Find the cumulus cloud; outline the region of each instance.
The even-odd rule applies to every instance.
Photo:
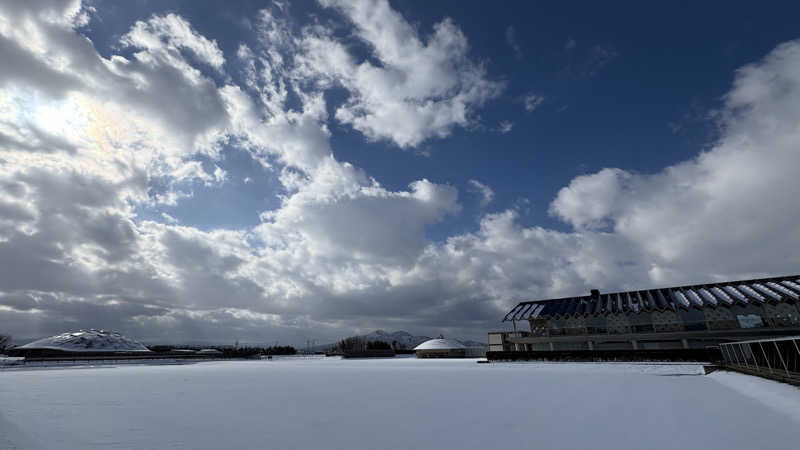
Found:
[[[140,21],[136,22],[129,32],[122,37],[121,43],[146,51],[151,54],[156,54],[161,58],[169,60],[182,49],[188,50],[200,61],[220,71],[225,61],[223,54],[216,42],[196,33],[185,19],[175,14],[168,14],[164,16],[154,16],[146,22]],[[173,61],[173,64],[184,64],[180,61]],[[191,67],[183,67],[191,71]]]
[[[385,2],[324,3],[339,12],[372,55],[361,62],[334,30],[320,23],[300,30],[275,6],[252,20],[257,38],[228,55],[177,13],[150,17],[120,34],[123,53],[103,57],[81,31],[92,14],[78,2],[0,2],[0,54],[13,59],[0,74],[0,291],[0,326],[23,339],[86,326],[118,329],[145,340],[198,341],[237,338],[243,341],[332,339],[359,328],[380,327],[481,338],[515,300],[581,293],[592,287],[617,289],[794,271],[800,261],[791,243],[799,242],[796,173],[800,132],[800,42],[787,42],[756,63],[740,68],[717,116],[722,136],[695,158],[647,175],[610,167],[572,180],[557,194],[548,211],[573,229],[562,231],[524,225],[513,209],[482,216],[477,230],[430,242],[425,228],[461,211],[457,190],[441,180],[412,179],[404,189],[389,189],[358,167],[335,158],[329,126],[337,120],[367,135],[409,148],[468,124],[473,110],[498,93],[501,85],[488,79],[483,67],[469,58],[465,35],[448,19],[438,23],[430,36],[423,36]],[[140,209],[160,203],[181,204],[185,183],[200,182],[212,188],[242,175],[227,171],[219,148],[224,144],[259,161],[280,185],[278,208],[261,211],[258,226],[203,231],[157,214],[145,218]],[[350,97],[329,118],[326,89],[343,86]],[[469,181],[485,205],[492,201],[492,189],[477,180]],[[231,59],[241,64],[241,74],[228,74]]]
[[[645,251],[652,270],[653,280],[661,282],[692,279],[696,273],[743,276],[792,271],[800,260],[784,243],[797,241],[800,237],[796,224],[800,216],[796,203],[800,190],[794,171],[800,159],[796,144],[800,131],[800,111],[795,106],[800,99],[800,78],[797,70],[800,63],[800,42],[792,41],[779,46],[763,60],[738,69],[732,90],[725,97],[725,106],[721,114],[722,135],[715,145],[693,159],[667,168],[657,174],[636,174],[617,169],[605,169],[595,174],[576,178],[560,192],[551,206],[551,212],[579,229],[609,226],[614,232]],[[760,179],[756,174],[766,176],[769,180]]]
[[[424,248],[424,225],[440,220],[445,214],[458,212],[457,192],[454,188],[435,184],[423,179],[410,184],[409,191],[393,192],[385,189],[354,167],[329,160],[328,164],[299,188],[297,193],[286,199],[280,209],[264,214],[265,222],[258,230],[268,242],[281,241],[286,246],[301,245],[310,256],[328,259],[346,259],[352,262],[391,262],[400,264],[414,260]]]
[[[623,205],[623,193],[632,174],[619,169],[604,169],[595,174],[580,176],[572,180],[568,186],[561,189],[556,198],[550,206],[550,213],[571,224],[577,229],[585,229],[602,228],[609,225],[609,221],[621,212],[616,209]]]
[[[428,262],[427,269],[439,266],[438,276],[452,277],[447,286],[468,286],[483,293],[472,298],[492,298],[499,305],[502,300],[580,294],[595,286],[604,289],[623,289],[794,272],[800,261],[788,242],[799,242],[796,201],[800,188],[794,173],[800,158],[795,146],[800,130],[800,110],[795,106],[800,98],[800,80],[797,67],[800,62],[800,42],[794,41],[780,45],[762,60],[739,69],[719,115],[722,135],[714,144],[694,158],[648,175],[610,168],[576,178],[560,191],[550,207],[550,213],[573,226],[573,232],[557,232],[537,227],[522,227],[513,211],[484,216],[479,232],[452,237],[443,245],[430,247],[420,262]],[[769,174],[767,182],[756,174]]]
[[[1,75],[0,156],[8,169],[0,173],[4,195],[0,196],[2,260],[16,267],[1,276],[2,324],[23,337],[57,331],[58,316],[82,326],[122,327],[145,337],[162,336],[171,328],[175,339],[199,338],[223,318],[261,339],[266,332],[297,336],[299,327],[331,331],[334,327],[309,316],[317,302],[374,284],[385,285],[389,270],[380,264],[410,265],[424,249],[424,227],[460,210],[455,189],[423,179],[411,182],[407,191],[389,191],[354,166],[336,161],[330,148],[322,91],[299,87],[291,65],[280,56],[290,42],[287,21],[264,10],[258,27],[271,45],[253,49],[241,45],[236,55],[249,69],[245,86],[220,85],[207,75],[203,66],[223,75],[225,58],[215,42],[197,33],[185,19],[173,13],[136,22],[119,42],[133,50],[132,56],[101,56],[75,28],[86,23],[80,3],[58,4],[42,12],[21,3],[3,5],[0,44],[29,65],[16,66],[31,73]],[[229,174],[217,164],[219,142],[231,140],[266,166],[278,165],[285,192],[280,209],[263,212],[264,224],[251,230],[202,230],[179,226],[172,216],[162,213],[163,224],[140,219],[136,212],[139,206],[155,203],[177,204],[185,194],[180,183],[197,179],[208,185],[223,182]],[[35,49],[9,22],[23,17],[39,40]],[[299,110],[287,107],[285,103],[290,89],[302,99]],[[49,68],[49,76],[35,76],[40,68]]]
[[[302,44],[306,53],[303,57],[306,76],[321,77],[331,83],[338,83],[350,92],[350,96],[347,102],[336,110],[336,119],[350,125],[371,140],[388,140],[401,147],[413,147],[430,138],[445,138],[457,126],[467,126],[473,121],[472,112],[488,100],[497,97],[504,87],[503,83],[489,79],[482,64],[471,60],[466,36],[449,18],[435,24],[431,36],[424,37],[384,0],[357,2],[325,0],[323,4],[340,12],[354,25],[356,36],[368,46],[378,65],[369,59],[360,61],[342,44],[325,31],[317,30],[305,38]]]

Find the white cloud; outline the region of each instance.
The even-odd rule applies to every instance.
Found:
[[[528,93],[523,97],[523,101],[526,111],[531,112],[538,108],[544,100],[544,97],[541,96],[534,93]]]
[[[223,182],[227,177],[227,172],[218,166],[215,165],[215,168],[213,174],[214,181],[218,183]]]
[[[359,61],[341,44],[337,42],[324,30],[312,29],[302,44],[306,53],[303,57],[304,76],[320,77],[328,82],[339,83],[351,93],[348,101],[337,109],[335,118],[344,123],[349,124],[372,140],[387,139],[402,147],[415,147],[427,139],[447,137],[455,126],[466,126],[472,122],[472,111],[500,93],[504,84],[488,79],[483,65],[469,60],[467,39],[461,31],[449,18],[434,26],[433,34],[426,39],[420,37],[416,30],[384,0],[353,2],[326,0],[322,4],[337,9],[355,25],[356,36],[369,46],[379,65],[375,65],[369,60]]]
[[[481,206],[485,206],[489,204],[493,199],[495,194],[491,187],[474,179],[470,179],[469,184],[480,194],[481,198]]]
[[[162,211],[161,216],[165,221],[166,223],[171,224],[177,224],[179,221],[174,217]]]
[[[568,186],[561,189],[550,207],[550,213],[573,225],[577,229],[585,229],[602,228],[608,225],[610,220],[621,212],[617,210],[622,204],[623,194],[632,175],[620,169],[604,169],[595,174],[580,176],[573,179]]]
[[[336,117],[371,137],[410,147],[469,123],[470,112],[499,91],[480,66],[467,58],[466,37],[449,21],[440,22],[426,40],[385,2],[335,6],[356,26],[356,36],[373,49],[373,59],[358,62],[330,31],[316,25],[299,37],[278,9],[264,12],[253,25],[263,39],[238,49],[236,57],[244,64],[244,86],[232,84],[220,48],[177,15],[157,16],[135,24],[124,39],[134,56],[103,58],[75,27],[85,23],[86,11],[79,3],[59,3],[0,3],[0,54],[12,58],[0,77],[0,267],[0,325],[23,338],[74,326],[112,327],[146,339],[222,339],[219,329],[234,330],[244,339],[297,339],[309,334],[333,339],[353,328],[377,326],[478,337],[497,322],[503,309],[522,298],[581,293],[593,287],[618,289],[791,271],[800,264],[797,254],[800,184],[795,173],[800,161],[800,41],[783,44],[758,63],[740,69],[719,113],[721,139],[695,158],[648,175],[611,168],[573,179],[555,198],[549,211],[574,228],[565,232],[524,225],[512,210],[482,216],[478,230],[435,243],[425,239],[425,228],[461,210],[456,188],[424,179],[410,180],[408,188],[389,190],[358,167],[336,159],[331,148],[325,89],[338,82],[352,95]],[[236,175],[220,168],[219,142],[252,155],[278,177],[280,207],[261,212],[262,222],[253,228],[206,230],[176,224],[165,214],[162,223],[142,219],[136,211],[159,202],[180,203],[181,183],[196,179],[214,185]],[[487,205],[494,192],[478,180],[469,181]]]
[[[66,22],[55,27],[43,21],[32,24],[44,37],[40,45],[64,64],[49,78],[25,76],[3,78],[0,154],[11,170],[0,174],[0,182],[17,196],[2,200],[1,254],[17,261],[16,271],[7,271],[0,281],[2,302],[15,301],[13,328],[31,334],[59,327],[57,317],[69,317],[86,326],[122,327],[152,336],[163,333],[163,327],[187,327],[174,333],[206,333],[208,316],[220,320],[221,311],[239,311],[224,320],[282,317],[269,325],[288,334],[294,323],[321,330],[333,328],[307,313],[321,301],[386,283],[395,267],[409,266],[425,248],[424,227],[460,210],[456,189],[424,180],[413,181],[406,191],[388,191],[357,168],[334,160],[328,140],[324,99],[321,92],[301,90],[290,77],[292,68],[280,62],[280,48],[239,49],[238,56],[260,68],[244,88],[233,85],[217,86],[194,62],[224,71],[224,57],[214,42],[200,35],[180,16],[170,15],[136,23],[122,43],[136,48],[131,60],[114,55],[105,60]],[[176,205],[184,195],[177,186],[183,181],[198,179],[207,184],[220,183],[230,175],[215,163],[208,173],[195,155],[217,160],[216,140],[230,139],[268,166],[278,165],[286,191],[280,208],[264,213],[265,222],[251,231],[216,230],[209,233],[177,225],[175,217],[162,213],[163,224],[140,220],[134,212],[139,205],[158,202]],[[277,33],[286,25],[267,13],[263,15],[265,33]],[[285,107],[285,91],[294,89],[303,102],[299,111]],[[37,54],[20,50],[21,57],[36,60]],[[47,292],[50,300],[40,302],[38,292]],[[32,273],[46,277],[47,283],[37,282]],[[108,310],[109,298],[119,308]],[[263,336],[255,326],[249,332]]]
[[[498,131],[499,131],[503,134],[505,134],[509,132],[513,129],[514,123],[509,121],[504,121],[500,122]]]
[[[524,57],[521,47],[516,39],[516,29],[512,26],[507,26],[505,35],[507,43],[512,49],[517,60],[522,60]]]
[[[796,148],[800,132],[800,71],[800,42],[793,41],[779,46],[762,61],[737,70],[733,88],[725,97],[725,106],[721,113],[722,135],[713,147],[691,160],[672,166],[652,175],[633,174],[617,169],[605,169],[596,174],[577,178],[559,193],[551,208],[552,212],[578,228],[589,228],[605,224],[611,226],[615,233],[643,250],[654,274],[671,274],[654,278],[661,282],[695,279],[700,274],[727,276],[742,276],[792,271],[800,261],[787,242],[798,242],[800,235],[796,224],[800,217],[796,204],[800,189],[794,168],[800,164],[800,153]]]
[[[152,55],[156,54],[161,58],[169,60],[181,49],[189,50],[198,60],[203,62],[218,70],[222,69],[225,59],[216,42],[196,33],[185,19],[173,13],[162,16],[154,16],[146,22],[140,21],[136,22],[129,32],[120,39],[122,43],[142,50]],[[183,64],[179,59],[176,64]],[[190,67],[184,68],[191,71]]]
[[[408,192],[392,192],[386,190],[359,170],[347,165],[330,160],[313,177],[305,180],[294,195],[285,199],[280,209],[266,215],[264,224],[258,228],[266,242],[280,242],[285,246],[299,245],[312,256],[370,263],[375,261],[404,264],[416,258],[425,246],[424,226],[439,220],[446,214],[459,212],[455,188],[435,184],[425,180],[412,182]]]

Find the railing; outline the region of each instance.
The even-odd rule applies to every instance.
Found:
[[[725,366],[749,373],[766,377],[794,383],[800,383],[800,336],[791,337],[764,339],[719,344]]]
[[[669,361],[713,362],[719,358],[718,349],[714,348],[695,349],[682,349],[618,350],[598,350],[594,351],[584,350],[565,350],[545,351],[541,350],[525,351],[490,351],[486,353],[486,358],[490,361],[526,361],[539,360],[562,361]]]
[[[69,366],[84,365],[107,365],[130,364],[178,364],[227,359],[241,359],[239,358],[223,358],[219,355],[203,355],[199,354],[183,355],[121,355],[115,356],[111,355],[97,356],[83,354],[71,356],[67,355],[62,356],[38,357],[26,357],[12,358],[18,360],[13,364],[0,364],[0,369],[5,368],[24,366],[29,367]]]

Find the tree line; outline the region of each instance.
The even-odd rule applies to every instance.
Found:
[[[383,341],[368,341],[358,336],[342,339],[337,345],[337,349],[344,352],[356,352],[370,350],[395,350],[396,342],[391,345]]]
[[[6,350],[11,348],[11,336],[9,335],[4,334],[0,334],[0,354],[3,354]]]

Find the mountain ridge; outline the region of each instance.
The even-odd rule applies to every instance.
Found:
[[[403,330],[389,332],[379,329],[364,335],[353,336],[371,342],[380,341],[392,345],[394,342],[398,348],[411,349],[426,341],[435,338],[423,335],[415,335]],[[489,346],[485,343],[469,340],[453,339],[467,347],[484,347]],[[337,343],[331,343],[320,345],[313,347],[314,350],[324,350],[329,349],[337,345]]]

